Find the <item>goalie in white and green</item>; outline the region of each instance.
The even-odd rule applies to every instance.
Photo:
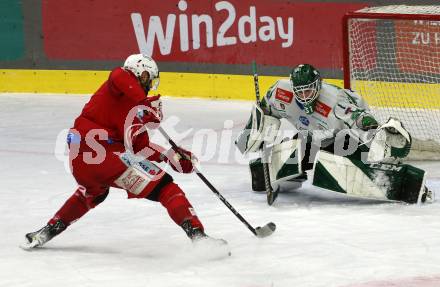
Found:
[[[250,118],[246,127],[236,140],[236,145],[243,154],[258,152],[264,147],[268,147],[264,158],[268,158],[270,182],[276,193],[281,189],[298,189],[307,178],[306,170],[314,170],[312,185],[349,195],[371,199],[399,201],[410,203],[433,202],[433,194],[425,185],[425,171],[408,164],[403,164],[402,160],[407,156],[411,147],[411,136],[398,119],[391,118],[385,123],[379,124],[370,111],[366,102],[355,92],[323,82],[319,71],[309,64],[302,64],[292,69],[289,79],[280,79],[270,88],[261,102],[261,106],[254,105]],[[265,191],[265,184],[261,157],[250,161],[253,191]],[[295,136],[280,141],[278,135],[282,118],[295,127]]]

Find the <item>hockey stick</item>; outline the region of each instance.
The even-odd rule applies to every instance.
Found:
[[[269,236],[275,231],[276,225],[272,222],[268,223],[262,227],[253,228],[243,217],[222,195],[206,178],[201,172],[195,169],[197,175],[211,190],[228,208],[241,222],[245,224],[248,229],[257,237],[262,238]],[[166,138],[171,145],[174,150],[178,152],[178,147],[176,144],[169,136],[162,127],[159,126],[158,129],[162,135]],[[179,154],[184,157],[180,152]]]
[[[262,161],[265,186],[267,197],[267,203],[271,206],[276,199],[278,195],[278,190],[274,191],[271,185],[270,180],[269,165],[268,167],[267,159],[266,150],[264,142],[263,141]],[[257,105],[261,107],[258,76],[257,71],[256,63],[254,60],[252,63],[253,73],[254,85],[255,89],[256,101]]]

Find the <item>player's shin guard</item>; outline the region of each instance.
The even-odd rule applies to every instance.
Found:
[[[95,207],[99,204],[104,201],[108,194],[108,189],[103,191],[95,192],[89,192],[82,187],[79,187],[76,191],[64,204],[57,212],[51,220],[49,220],[48,224],[53,224],[59,220],[62,220],[67,226],[77,220],[85,214],[91,209]]]
[[[172,182],[163,187],[159,195],[159,200],[161,203],[167,210],[170,216],[175,223],[183,228],[187,235],[191,238],[197,233],[203,233],[204,228],[202,224],[196,215],[191,205],[187,199],[184,193],[176,183]],[[195,230],[199,230],[196,233]]]

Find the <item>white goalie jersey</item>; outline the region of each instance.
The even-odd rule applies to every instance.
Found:
[[[284,118],[294,126],[299,131],[305,130],[317,140],[321,140],[323,146],[332,143],[337,133],[344,129],[349,129],[351,134],[359,134],[364,133],[365,127],[362,126],[362,118],[366,115],[372,117],[369,113],[369,108],[366,102],[357,94],[350,90],[343,89],[323,82],[319,95],[314,104],[314,111],[310,114],[306,113],[302,104],[297,101],[296,102],[289,79],[280,79],[269,90],[264,98],[264,108],[270,115],[279,119]]]
[[[313,169],[313,185],[333,191],[360,197],[384,200],[403,201],[409,203],[423,202],[428,200],[430,193],[424,184],[425,172],[409,165],[401,164],[401,159],[406,157],[411,146],[411,137],[398,119],[390,117],[387,122],[381,125],[376,121],[364,99],[355,92],[322,82],[318,72],[309,65],[305,64],[294,68],[290,79],[280,79],[269,89],[261,102],[254,105],[248,123],[235,141],[238,148],[243,154],[251,152],[260,152],[260,157],[249,162],[252,181],[252,189],[256,191],[266,191],[268,195],[268,203],[272,204],[275,197],[267,187],[269,183],[277,193],[281,188],[298,189],[307,177],[306,171]],[[281,118],[287,121],[301,134],[292,138],[279,136],[280,122]],[[353,139],[357,141],[358,146],[353,145]],[[275,140],[282,138],[281,142]]]

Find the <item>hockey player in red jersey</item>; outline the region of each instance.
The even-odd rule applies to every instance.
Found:
[[[192,241],[212,240],[220,244],[227,244],[224,240],[211,239],[204,232],[204,228],[184,193],[169,174],[152,162],[166,162],[176,171],[183,173],[193,173],[195,158],[192,153],[183,149],[166,151],[162,148],[150,142],[147,130],[158,126],[162,119],[162,106],[160,96],[147,96],[150,89],[156,89],[159,82],[159,70],[154,60],[144,54],[135,54],[128,57],[123,66],[113,69],[107,79],[84,107],[80,116],[76,119],[68,137],[69,155],[72,172],[79,186],[74,193],[55,214],[42,229],[26,234],[26,248],[40,247],[63,231],[82,216],[105,200],[111,187],[125,189],[129,198],[144,198],[161,203],[167,210],[172,220],[182,228]]]

